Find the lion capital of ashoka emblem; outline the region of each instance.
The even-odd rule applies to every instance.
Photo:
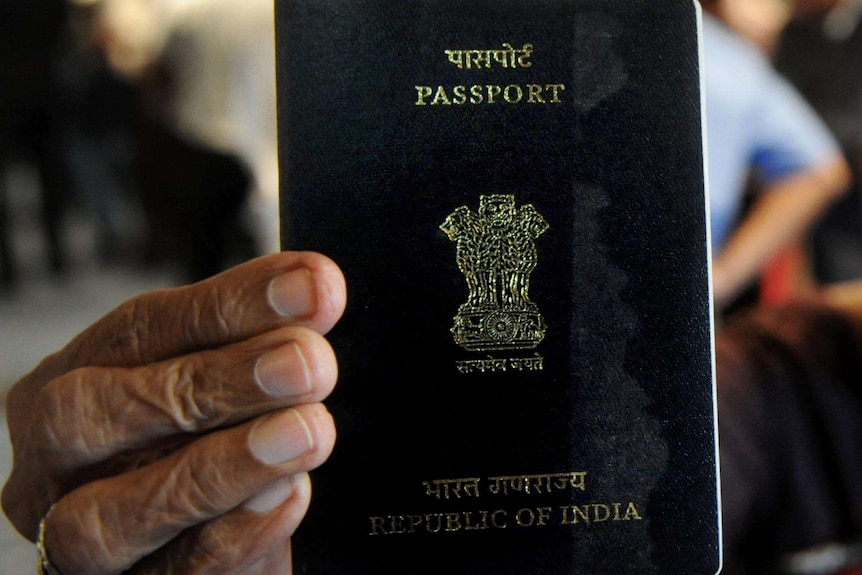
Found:
[[[460,306],[451,331],[457,344],[470,351],[529,349],[536,347],[543,340],[546,328],[545,322],[536,305],[529,299],[530,277],[537,264],[538,256],[535,240],[550,227],[531,204],[516,207],[514,194],[481,195],[478,213],[464,206],[458,208],[439,226],[456,245],[457,265],[467,280],[468,300]]]

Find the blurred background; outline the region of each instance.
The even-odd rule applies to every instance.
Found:
[[[0,0],[0,405],[8,388],[46,356],[119,303],[141,292],[199,280],[249,258],[278,249],[278,230],[274,68],[273,3],[267,0]],[[3,517],[0,521],[0,575],[32,573],[34,552]],[[12,463],[4,415],[0,448],[0,481],[5,481]]]
[[[272,0],[0,0],[0,396],[40,360],[122,301],[140,292],[200,280],[239,262],[278,249],[277,168]],[[809,131],[781,133],[765,144],[710,140],[711,175],[727,175],[722,156],[738,156],[737,167],[744,176],[729,186],[727,205],[713,205],[714,218],[722,214],[728,237],[714,244],[718,320],[750,307],[778,303],[824,286],[853,285],[862,275],[862,201],[857,184],[862,134],[862,0],[702,0],[723,42],[706,42],[707,86],[720,85],[709,74],[729,65],[733,79],[723,95],[706,97],[709,116],[727,113],[731,106],[747,106],[745,62],[719,63],[722,56],[738,53],[778,74],[804,104],[802,123]],[[4,520],[0,520],[0,575],[31,573],[35,553]],[[791,181],[810,191],[796,195],[808,201],[771,206],[772,218],[758,217],[761,233],[732,239],[751,214],[764,211],[759,199],[785,196],[766,193]],[[769,132],[754,120],[769,116],[787,88],[782,84],[737,120],[748,127],[747,139]],[[735,251],[755,255],[735,271],[720,259],[736,240]],[[4,424],[0,452],[0,482],[7,476],[12,459]]]

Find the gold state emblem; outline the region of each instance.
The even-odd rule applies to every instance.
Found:
[[[529,297],[530,276],[539,260],[534,240],[548,229],[548,224],[530,203],[516,208],[514,194],[480,195],[480,206],[477,214],[465,206],[458,208],[439,226],[456,245],[457,264],[461,272],[465,275],[468,289],[468,301],[460,306],[451,331],[457,344],[470,351],[529,349],[536,347],[544,338],[546,327],[544,319]]]

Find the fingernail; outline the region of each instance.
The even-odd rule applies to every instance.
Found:
[[[299,268],[273,279],[270,283],[268,289],[268,298],[271,306],[276,312],[285,317],[296,318],[309,315],[313,310],[314,286],[311,273],[307,268]]]
[[[302,395],[309,393],[312,387],[312,380],[309,368],[301,348],[297,343],[292,343],[268,352],[261,356],[255,366],[255,377],[258,384],[266,393],[275,398],[283,398]]]
[[[265,419],[251,430],[249,434],[249,447],[253,455],[264,464],[270,465],[283,463],[296,458],[311,450],[313,446],[313,439],[309,426],[298,411],[291,409],[278,415]]]
[[[246,501],[244,508],[250,511],[258,513],[266,513],[278,507],[290,498],[294,491],[293,484],[291,478],[285,478],[277,481],[256,495]]]

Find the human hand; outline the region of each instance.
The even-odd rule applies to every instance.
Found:
[[[4,510],[19,532],[35,541],[40,520],[51,510],[45,522],[46,545],[52,564],[66,575],[231,573],[244,574],[289,572],[289,538],[304,515],[311,494],[306,472],[326,460],[336,437],[332,419],[320,402],[333,388],[338,370],[332,350],[323,335],[337,322],[345,305],[344,277],[333,262],[315,253],[284,253],[260,258],[194,285],[144,294],[120,306],[45,360],[9,392],[7,412],[15,465],[1,496]]]

